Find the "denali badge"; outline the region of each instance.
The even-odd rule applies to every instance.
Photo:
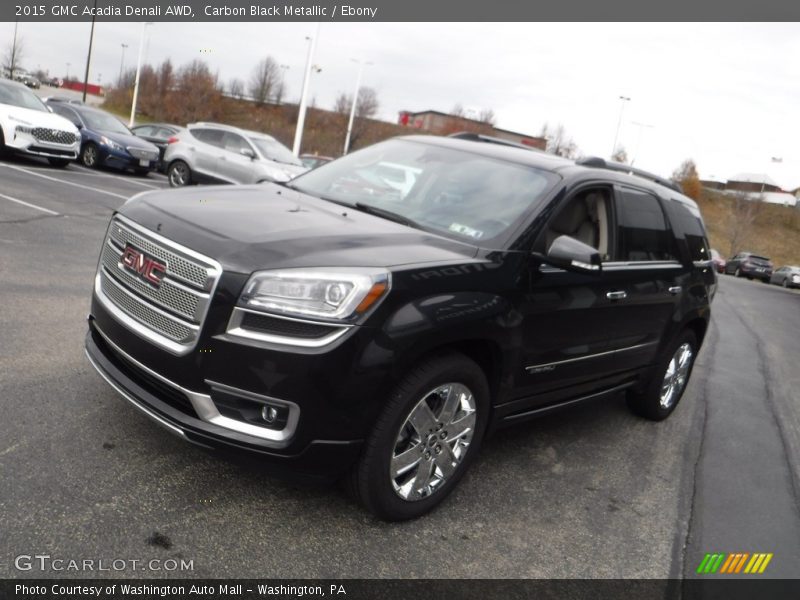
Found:
[[[121,256],[120,260],[123,266],[134,273],[140,278],[157,288],[160,286],[162,279],[166,272],[166,264],[158,261],[158,259],[149,256],[129,244],[127,244]]]

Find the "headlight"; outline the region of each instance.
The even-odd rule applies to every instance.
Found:
[[[384,297],[390,288],[390,275],[385,269],[353,268],[344,269],[332,268],[316,268],[312,269],[292,269],[257,272],[248,281],[240,298],[239,305],[251,309],[301,316],[343,320],[366,313]]]
[[[792,282],[795,283],[800,283],[800,274],[796,274],[792,275]]]
[[[125,149],[123,146],[115,142],[109,138],[105,136],[101,136],[100,139],[101,144],[109,147],[115,150],[124,151]]]

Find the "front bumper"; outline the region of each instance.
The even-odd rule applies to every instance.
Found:
[[[133,156],[126,151],[122,151],[105,146],[99,145],[99,157],[101,165],[119,169],[145,169],[152,170],[156,169],[159,163],[159,158],[143,161]]]
[[[73,144],[60,144],[37,139],[32,134],[16,131],[11,139],[6,141],[6,145],[11,149],[19,153],[47,158],[55,158],[60,159],[75,160],[78,155],[80,147],[80,139],[76,140]]]
[[[198,418],[189,405],[180,403],[180,385],[172,390],[149,377],[129,361],[131,357],[122,355],[120,348],[114,348],[99,331],[94,320],[90,318],[89,327],[85,342],[85,351],[90,362],[102,377],[122,396],[148,417],[169,431],[187,441],[208,448],[245,453],[256,456],[259,462],[270,466],[279,472],[320,481],[333,481],[341,477],[357,459],[361,444],[361,440],[309,440],[301,444],[276,442],[241,433]]]

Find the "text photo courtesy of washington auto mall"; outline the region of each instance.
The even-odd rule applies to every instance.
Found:
[[[570,6],[442,1],[160,3],[154,0],[41,1],[0,5],[0,598],[502,598],[796,598],[800,596],[800,126],[799,9],[776,3],[647,6],[579,1]]]

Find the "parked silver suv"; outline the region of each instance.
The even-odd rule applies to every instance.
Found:
[[[179,187],[195,183],[209,182],[250,184],[274,181],[285,182],[308,170],[286,147],[269,135],[221,124],[200,122],[187,125],[187,130],[178,135],[175,141],[170,142],[164,156],[169,182],[172,187]]]

